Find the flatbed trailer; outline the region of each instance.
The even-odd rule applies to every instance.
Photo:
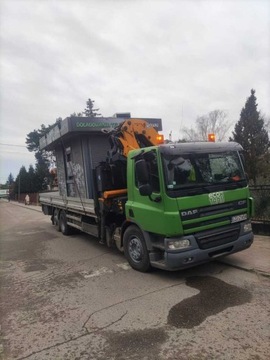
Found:
[[[49,207],[53,207],[57,206],[61,209],[72,211],[75,211],[83,215],[86,215],[96,217],[95,211],[94,200],[92,199],[81,199],[78,197],[64,197],[59,194],[58,191],[54,191],[48,192],[39,193],[39,200],[42,205],[42,209],[45,213]]]
[[[58,231],[61,231],[64,235],[68,235],[74,232],[74,229],[76,229],[96,237],[99,237],[98,219],[95,210],[94,199],[84,199],[73,197],[63,197],[56,191],[52,192],[40,193],[39,197],[39,201],[42,205],[42,210],[45,215],[51,215],[51,221]]]

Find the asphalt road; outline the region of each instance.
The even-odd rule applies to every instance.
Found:
[[[67,237],[56,231],[48,218],[41,213],[0,200],[1,272],[1,324],[0,351],[2,359],[57,360],[115,359],[152,360],[257,359],[268,359],[270,351],[270,278],[234,268],[218,262],[211,263],[181,272],[167,272],[158,270],[145,274],[132,270],[121,253],[100,245],[95,239],[83,234],[78,234]]]

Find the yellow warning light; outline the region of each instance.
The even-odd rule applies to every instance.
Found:
[[[208,141],[211,142],[215,142],[215,134],[214,133],[210,133],[209,135],[208,133]]]
[[[164,142],[164,136],[162,135],[157,135],[156,140],[157,140],[157,144],[163,144]]]

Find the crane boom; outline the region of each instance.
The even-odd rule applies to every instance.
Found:
[[[163,136],[158,133],[155,128],[150,126],[145,120],[139,119],[130,119],[125,121],[116,128],[115,128],[111,134],[110,139],[112,151],[111,152],[112,155],[117,152],[126,157],[131,150],[142,148],[149,146],[159,145],[159,144],[163,143]]]

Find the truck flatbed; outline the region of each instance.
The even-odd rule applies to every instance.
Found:
[[[43,207],[47,206],[50,207],[55,207],[66,210],[71,211],[75,211],[80,214],[87,215],[92,217],[96,217],[94,205],[94,199],[88,199],[84,198],[80,199],[79,197],[69,197],[61,196],[58,191],[52,191],[50,192],[39,193],[39,200]]]

